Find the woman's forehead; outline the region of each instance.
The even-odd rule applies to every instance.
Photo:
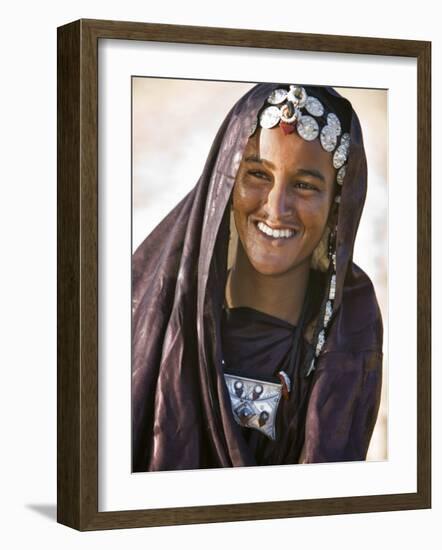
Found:
[[[267,161],[278,166],[282,163],[287,166],[294,165],[305,162],[327,168],[334,172],[332,161],[332,154],[324,150],[321,146],[318,139],[309,142],[300,137],[296,131],[290,134],[285,134],[279,126],[271,129],[261,129],[254,134],[248,141],[244,155],[244,160],[250,159],[250,157]]]

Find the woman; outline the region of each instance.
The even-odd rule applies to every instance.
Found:
[[[379,408],[382,365],[382,322],[373,287],[368,277],[352,261],[353,246],[366,192],[366,163],[359,120],[347,101],[330,88],[306,87],[287,84],[258,84],[235,104],[218,132],[197,185],[138,248],[133,257],[133,471],[164,470],[355,460],[364,460]],[[234,254],[230,268],[227,256]]]

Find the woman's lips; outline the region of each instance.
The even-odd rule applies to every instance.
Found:
[[[296,232],[294,229],[288,228],[272,228],[262,221],[257,221],[255,224],[259,232],[264,235],[273,239],[289,239],[295,236]]]

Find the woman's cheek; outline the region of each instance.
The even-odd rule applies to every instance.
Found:
[[[266,203],[267,199],[267,193],[265,189],[255,187],[255,188],[250,189],[241,197],[242,203],[242,207],[250,213],[255,213],[259,211],[263,208]]]
[[[298,209],[302,214],[307,223],[311,226],[315,226],[324,227],[327,221],[329,212],[329,203],[328,198],[324,197],[318,197],[318,200],[312,200],[306,201],[301,205],[300,203]]]
[[[234,196],[233,205],[234,209],[239,213],[246,214],[254,210],[259,203],[260,195],[255,191],[241,187],[237,191]]]

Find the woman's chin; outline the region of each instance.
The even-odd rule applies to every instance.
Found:
[[[253,267],[259,274],[269,276],[276,276],[283,275],[293,269],[295,265],[277,262],[272,262],[252,261],[251,263]]]
[[[255,271],[262,275],[271,276],[281,276],[290,272],[294,272],[300,269],[309,268],[311,263],[311,257],[295,258],[287,258],[287,256],[281,257],[280,255],[278,258],[264,257],[259,257],[249,258],[249,262]]]

